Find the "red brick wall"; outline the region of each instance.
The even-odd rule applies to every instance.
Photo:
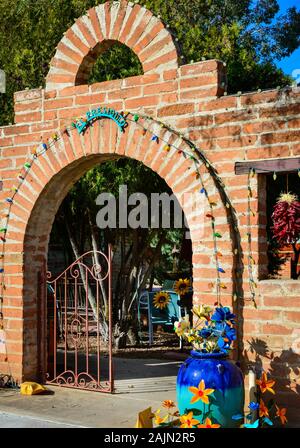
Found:
[[[251,218],[253,269],[258,286],[256,296],[258,310],[254,309],[250,300],[247,264],[248,249],[247,202],[247,176],[234,174],[235,161],[300,156],[300,94],[295,90],[275,90],[238,95],[224,96],[225,66],[214,60],[179,66],[176,48],[168,31],[145,9],[122,2],[120,9],[111,11],[104,5],[91,10],[86,18],[79,19],[65,35],[52,62],[45,88],[15,93],[15,125],[0,128],[0,167],[4,185],[1,195],[2,213],[7,207],[5,203],[29,154],[41,141],[46,142],[89,109],[104,104],[121,111],[139,112],[170,125],[175,131],[171,132],[146,120],[140,119],[150,130],[144,136],[137,124],[131,123],[124,134],[120,134],[115,124],[109,120],[98,121],[82,137],[76,132],[65,134],[35,163],[14,201],[6,242],[4,313],[8,356],[0,355],[0,372],[13,372],[16,379],[32,379],[38,376],[38,348],[37,330],[39,326],[37,285],[37,275],[46,259],[49,235],[56,210],[73,183],[87,170],[100,162],[121,154],[139,160],[163,177],[182,203],[191,231],[193,254],[194,302],[214,302],[216,273],[210,220],[203,219],[205,212],[194,197],[192,210],[183,205],[182,198],[186,192],[199,192],[199,182],[196,178],[194,164],[173,148],[169,153],[164,150],[164,143],[150,141],[154,133],[183,149],[187,147],[176,131],[192,140],[218,171],[237,220],[237,226],[233,225],[223,200],[224,194],[217,189],[214,180],[203,163],[200,168],[210,199],[217,203],[214,214],[217,229],[222,235],[217,247],[222,253],[221,263],[226,273],[222,275],[222,282],[228,287],[222,291],[222,303],[232,305],[238,314],[240,338],[237,353],[245,368],[253,358],[250,344],[253,338],[261,340],[276,357],[276,374],[284,392],[294,377],[298,356],[291,351],[299,320],[300,289],[298,281],[258,281],[267,266],[264,204],[265,194],[263,177],[251,179],[252,192],[251,209],[256,213]],[[106,40],[120,40],[132,48],[143,63],[144,75],[90,85],[84,84],[94,59],[105,46]],[[258,366],[274,369],[274,361],[261,352],[254,360]],[[290,404],[298,408],[296,382],[292,382]]]

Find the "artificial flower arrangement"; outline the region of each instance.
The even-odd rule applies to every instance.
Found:
[[[236,337],[235,322],[235,316],[228,307],[217,305],[213,308],[207,305],[193,306],[192,312],[196,318],[192,327],[188,315],[174,324],[175,332],[179,337],[183,337],[193,344],[195,350],[205,353],[215,353],[228,354]],[[206,386],[203,378],[196,387],[192,386],[187,389],[193,394],[189,405],[181,416],[173,400],[165,400],[162,404],[162,408],[166,411],[163,415],[160,408],[152,414],[151,407],[141,413],[148,413],[146,419],[150,426],[136,426],[140,427],[153,427],[153,424],[159,427],[202,428],[217,428],[222,427],[214,417],[211,408],[215,390]],[[245,414],[232,415],[232,420],[241,420],[240,428],[256,428],[268,426],[273,426],[276,421],[280,420],[283,425],[287,422],[286,413],[286,408],[279,408],[273,399],[266,401],[264,395],[268,393],[275,394],[273,388],[275,381],[267,377],[267,373],[263,372],[261,377],[257,382],[256,401],[249,404],[249,412]],[[199,400],[205,405],[202,411],[194,406]]]
[[[194,387],[190,387],[190,391],[194,394],[191,400],[191,408],[186,410],[185,415],[180,415],[173,400],[167,400],[163,401],[162,406],[166,412],[162,414],[160,409],[149,415],[156,427],[204,428],[221,428],[220,424],[212,419],[209,410],[203,415],[200,411],[193,408],[193,404],[200,400],[209,406],[210,400],[210,395],[214,393],[214,389],[207,389],[203,380],[199,384],[198,388]],[[232,416],[232,420],[243,420],[239,428],[257,428],[269,426],[273,426],[278,420],[283,425],[287,424],[286,408],[279,408],[274,399],[269,399],[266,405],[264,394],[269,393],[275,395],[274,389],[275,381],[267,377],[267,373],[263,372],[261,378],[256,381],[258,388],[256,394],[257,402],[250,402],[249,407],[249,412],[244,415],[236,415]]]
[[[193,345],[194,349],[198,350],[205,353],[210,353],[221,352],[228,353],[233,341],[236,340],[236,329],[234,328],[235,320],[235,316],[228,307],[216,306],[214,309],[207,305],[200,305],[192,307],[192,313],[196,318],[192,327],[188,314],[173,325],[177,335],[184,338]]]
[[[233,340],[236,340],[235,319],[235,315],[231,312],[230,308],[217,305],[213,307],[206,305],[193,306],[192,312],[195,317],[193,325],[190,324],[189,315],[184,317],[174,324],[175,333],[180,337],[184,337],[188,342],[193,344],[195,350],[205,353],[222,353],[227,354],[232,347]],[[166,400],[162,403],[162,407],[167,411],[163,414],[160,408],[155,413],[151,414],[151,423],[159,427],[204,428],[217,428],[222,427],[217,420],[213,417],[210,404],[214,396],[215,389],[206,387],[204,379],[199,382],[198,387],[192,386],[188,388],[192,395],[190,405],[181,416],[175,408],[175,403],[171,400]],[[279,419],[283,425],[287,422],[285,408],[279,408],[273,398],[267,402],[263,398],[263,394],[267,393],[276,394],[272,388],[276,382],[272,379],[268,379],[266,373],[263,372],[260,380],[257,380],[258,389],[256,395],[256,402],[249,403],[249,412],[245,414],[233,415],[232,420],[241,420],[240,428],[255,428],[267,426],[273,426],[276,419]],[[200,400],[205,406],[203,411],[195,408],[195,404]]]

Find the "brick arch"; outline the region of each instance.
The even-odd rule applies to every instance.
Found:
[[[153,15],[150,11],[139,5],[123,1],[119,2],[108,2],[90,9],[87,14],[79,18],[66,33],[58,45],[55,55],[50,64],[50,69],[46,81],[46,91],[58,90],[75,85],[86,84],[92,67],[98,56],[117,42],[123,43],[135,52],[143,67],[144,74],[162,71],[166,69],[178,69],[178,54],[171,35],[160,20]]]
[[[197,200],[199,193],[199,182],[196,178],[195,166],[192,160],[184,157],[177,151],[189,149],[180,136],[164,128],[152,129],[159,138],[159,143],[152,140],[152,130],[144,134],[140,125],[144,123],[141,117],[139,124],[132,122],[122,134],[115,123],[108,119],[100,120],[87,130],[84,135],[79,135],[76,129],[68,133],[62,132],[61,138],[43,154],[36,159],[15,197],[11,210],[11,219],[7,236],[8,247],[14,244],[19,246],[23,258],[19,261],[18,272],[9,272],[20,278],[19,294],[24,297],[23,310],[23,343],[19,350],[23,353],[23,371],[19,373],[22,378],[38,378],[38,356],[39,350],[37,333],[40,325],[38,310],[38,282],[37,273],[44,270],[47,258],[49,236],[56,213],[62,201],[71,187],[84,173],[97,164],[119,157],[128,157],[140,161],[163,178],[176,195],[181,205],[190,229],[192,244],[196,248],[202,237],[199,204]],[[195,264],[193,276],[199,279],[202,267]],[[165,150],[166,143],[177,145],[169,151]],[[193,193],[186,206],[184,194]],[[195,260],[197,263],[197,253],[194,253]],[[14,294],[18,293],[14,287]]]

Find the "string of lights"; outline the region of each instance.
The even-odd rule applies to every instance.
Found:
[[[168,153],[172,147],[181,155],[185,158],[189,158],[194,164],[196,179],[198,179],[201,187],[200,193],[205,195],[209,205],[210,210],[205,217],[210,218],[213,244],[213,249],[216,271],[216,289],[217,303],[221,305],[221,289],[227,289],[226,285],[222,280],[221,275],[226,273],[220,262],[222,254],[218,249],[218,240],[222,238],[222,234],[217,229],[214,213],[214,209],[218,204],[211,200],[200,170],[200,165],[204,166],[208,173],[212,176],[215,183],[218,188],[222,200],[229,214],[230,222],[233,226],[235,231],[237,231],[237,219],[233,208],[225,191],[225,186],[222,180],[203,152],[196,147],[197,146],[181,133],[173,129],[168,125],[151,117],[129,112],[124,112],[123,116],[128,120],[141,128],[143,135],[150,133],[152,141],[165,143],[164,150]],[[5,281],[5,246],[12,206],[16,196],[37,159],[44,154],[62,138],[63,134],[70,136],[72,131],[77,131],[76,122],[80,119],[82,125],[84,118],[73,118],[67,126],[62,130],[54,134],[48,141],[48,143],[42,142],[33,150],[18,176],[18,184],[12,188],[12,194],[4,200],[9,207],[4,214],[1,230],[1,236],[2,246],[0,256],[0,271],[1,275],[0,292],[0,328],[3,328],[3,302],[4,292],[6,288]],[[166,129],[181,138],[188,149],[183,149],[182,145],[177,146],[160,136],[157,131],[153,132],[153,125],[158,126],[162,129]],[[234,242],[233,252],[235,256],[239,256],[237,243]],[[233,292],[236,297],[242,297],[238,289]],[[141,119],[145,122],[150,124],[145,127],[141,122]]]
[[[248,252],[248,256],[247,254],[248,262],[247,264],[248,266],[249,283],[251,298],[256,309],[257,305],[255,299],[257,284],[254,279],[253,268],[254,263],[255,265],[255,260],[253,256],[252,250],[251,217],[256,216],[255,212],[251,209],[251,200],[253,196],[251,185],[251,180],[255,175],[255,169],[249,169],[247,180],[248,178],[247,187],[248,191],[247,202],[247,230]]]

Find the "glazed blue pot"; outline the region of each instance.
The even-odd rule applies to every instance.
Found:
[[[198,351],[191,351],[191,355],[180,367],[177,378],[177,401],[180,414],[185,414],[187,410],[197,409],[203,413],[194,417],[202,422],[203,415],[210,411],[211,415],[210,417],[213,423],[217,423],[226,428],[230,428],[239,427],[241,422],[232,419],[232,415],[243,414],[244,410],[244,381],[241,369],[232,361],[228,359],[227,354],[217,353],[205,353]],[[209,404],[205,404],[200,400],[191,404],[191,400],[195,395],[189,389],[189,387],[198,387],[201,380],[205,381],[205,389],[214,389],[214,392],[208,396],[209,400]]]

